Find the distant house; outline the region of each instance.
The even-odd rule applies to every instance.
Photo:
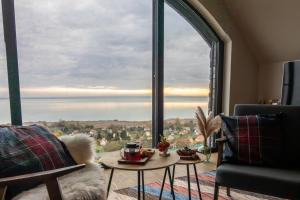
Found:
[[[176,143],[193,143],[193,139],[191,138],[177,138],[176,141]]]
[[[167,140],[172,143],[174,140],[175,138],[172,134],[168,136]]]
[[[148,138],[149,137],[151,136],[151,132],[150,131],[146,131],[145,134]]]
[[[102,146],[106,146],[108,142],[105,138],[102,138],[100,142],[101,147]]]
[[[89,135],[93,137],[96,135],[97,135],[98,132],[97,131],[92,129],[91,131],[90,129]]]
[[[184,127],[184,130],[191,131],[191,128],[189,127]]]
[[[70,134],[73,135],[80,134],[80,131],[79,130],[75,130]]]
[[[200,134],[195,137],[195,142],[203,142],[204,140],[204,139],[203,135]]]

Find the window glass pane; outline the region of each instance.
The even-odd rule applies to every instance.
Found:
[[[164,133],[171,142],[173,148],[181,148],[186,146],[191,147],[196,147],[201,145],[203,141],[203,137],[197,133],[196,125],[194,119],[196,108],[199,105],[207,114],[208,105],[210,62],[209,54],[210,52],[210,48],[198,32],[181,16],[172,8],[165,4],[165,52],[164,91],[165,95],[164,100],[164,106],[165,110],[164,115]]]
[[[5,124],[10,123],[10,113],[9,96],[8,89],[7,70],[6,55],[4,38],[3,25],[2,9],[0,9],[0,56],[0,109],[1,113],[0,118],[0,124]]]
[[[23,114],[23,121],[29,123],[41,123],[47,126],[58,135],[65,134],[85,133],[97,139],[97,152],[119,150],[128,140],[141,140],[146,145],[151,143],[151,73],[152,69],[151,60],[152,1],[148,0],[139,1],[135,0],[46,0],[42,1],[36,0],[17,0],[16,5],[16,17],[20,67],[20,72]]]

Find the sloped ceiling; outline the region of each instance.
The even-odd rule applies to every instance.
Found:
[[[241,32],[248,45],[258,62],[262,63],[286,61],[300,59],[300,0],[225,0],[228,11]]]

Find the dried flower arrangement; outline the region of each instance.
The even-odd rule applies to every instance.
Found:
[[[221,126],[221,120],[220,116],[217,116],[213,117],[213,113],[211,112],[209,112],[207,119],[201,107],[197,107],[196,116],[197,124],[199,132],[199,133],[203,135],[204,139],[204,147],[207,147],[207,138],[211,136],[211,135],[219,130]]]

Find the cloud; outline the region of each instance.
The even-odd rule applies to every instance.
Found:
[[[20,76],[21,87],[28,88],[40,87],[47,88],[64,88],[111,87],[121,90],[147,90],[151,88],[152,82],[151,78],[152,64],[152,1],[121,0],[55,0],[49,1],[19,0],[15,2]],[[208,86],[209,67],[209,47],[197,32],[176,12],[166,5],[165,26],[165,86],[180,88],[184,87],[195,88]],[[0,45],[0,74],[3,70],[3,49]]]

